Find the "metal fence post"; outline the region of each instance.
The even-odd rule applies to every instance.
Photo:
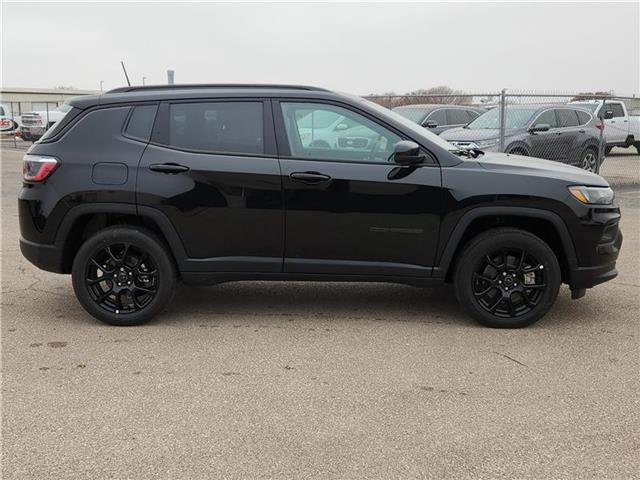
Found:
[[[599,110],[598,116],[601,126],[599,133],[599,145],[597,158],[596,165],[596,171],[595,173],[599,174],[601,165],[603,163],[605,151],[605,146],[606,142],[604,136],[605,120],[604,115],[605,117],[606,98],[602,98],[602,104]]]
[[[499,140],[499,151],[504,152],[505,145],[504,143],[505,137],[506,115],[506,89],[502,89],[500,96],[500,100],[499,111],[500,117]]]

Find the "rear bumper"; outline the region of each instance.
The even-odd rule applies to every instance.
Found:
[[[61,248],[54,244],[43,244],[29,241],[22,238],[20,240],[20,249],[24,257],[37,267],[43,270],[56,273],[63,273],[62,263],[63,253],[62,248]]]

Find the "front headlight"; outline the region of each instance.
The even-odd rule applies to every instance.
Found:
[[[478,147],[483,148],[491,147],[495,145],[499,142],[499,138],[492,138],[494,139],[480,140],[473,142],[476,143]]]
[[[572,186],[568,188],[571,195],[582,203],[587,204],[607,205],[613,203],[614,197],[614,193],[612,189],[608,187],[598,187],[576,186]]]

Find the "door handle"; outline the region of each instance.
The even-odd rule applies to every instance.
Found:
[[[175,174],[188,171],[189,167],[177,164],[171,163],[165,163],[163,164],[151,164],[149,167],[150,170],[157,172],[168,174]]]
[[[294,172],[290,174],[290,178],[294,181],[303,183],[308,184],[318,184],[327,182],[331,180],[330,176],[316,172]]]
[[[583,129],[579,130],[579,133],[585,133],[587,132]]]

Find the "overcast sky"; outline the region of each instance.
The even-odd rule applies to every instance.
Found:
[[[176,70],[176,82],[301,83],[360,94],[408,91],[442,85],[469,91],[495,91],[501,89],[554,92],[613,90],[619,94],[640,93],[640,2],[629,3],[569,4],[466,3],[446,4],[289,4],[171,4],[167,3],[55,4],[4,3],[2,14],[2,86],[50,88],[62,84],[83,89],[98,89],[102,79],[106,90],[125,84],[119,61],[124,59],[133,84],[141,84],[144,75],[148,83],[166,83],[166,69]]]

